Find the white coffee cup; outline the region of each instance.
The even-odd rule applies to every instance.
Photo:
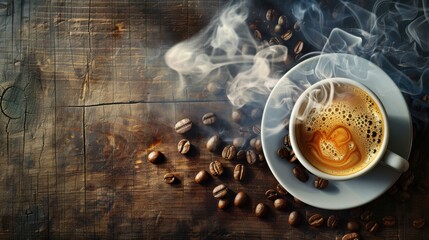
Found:
[[[291,113],[289,125],[289,135],[292,148],[297,158],[304,167],[313,174],[324,179],[335,180],[347,180],[361,176],[369,171],[378,164],[384,164],[393,168],[400,172],[406,172],[409,166],[409,162],[397,154],[388,149],[389,131],[388,118],[382,103],[379,100],[373,92],[363,85],[353,80],[345,78],[331,78],[322,80],[312,85],[303,92],[297,100]],[[302,124],[302,115],[304,110],[309,102],[309,96],[316,92],[328,89],[332,95],[335,91],[335,86],[340,86],[338,85],[345,84],[362,90],[366,95],[370,97],[377,106],[382,119],[380,125],[384,131],[376,152],[371,158],[372,160],[363,167],[357,171],[349,174],[343,175],[334,174],[327,171],[323,171],[308,160],[303,151],[307,151],[309,149],[300,146],[297,139],[304,136],[298,136],[300,133],[297,129],[298,124]],[[326,97],[325,101],[329,101],[329,96]]]

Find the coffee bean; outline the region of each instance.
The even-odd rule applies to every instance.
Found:
[[[392,216],[386,216],[384,217],[383,217],[382,221],[384,226],[387,227],[394,227],[396,224],[396,217]]]
[[[328,217],[327,222],[327,227],[332,228],[336,228],[338,226],[339,222],[339,218],[337,216],[333,215],[332,215]]]
[[[356,218],[360,218],[361,213],[362,215],[363,209],[361,207],[358,207],[351,209],[349,212],[350,217],[356,219]]]
[[[287,16],[283,15],[278,18],[278,23],[277,21],[278,25],[279,25],[283,27],[287,27],[288,23],[288,19]]]
[[[284,146],[280,147],[277,151],[278,158],[279,156],[282,159],[288,159],[290,157],[290,153],[288,149],[285,147]]]
[[[286,210],[288,206],[288,204],[286,200],[282,198],[279,198],[275,199],[273,204],[275,209],[282,211]]]
[[[303,41],[298,41],[295,46],[294,49],[294,53],[297,54],[301,53],[303,49],[304,45]]]
[[[244,118],[243,113],[239,110],[234,110],[232,113],[232,120],[236,123],[240,123],[243,119]]]
[[[366,211],[363,211],[360,217],[361,219],[362,220],[366,222],[370,221],[371,219],[372,221],[373,216],[373,212],[369,210],[364,210]]]
[[[247,203],[248,199],[248,195],[244,192],[241,191],[237,193],[234,199],[234,206],[238,207],[242,207]]]
[[[358,222],[354,221],[349,221],[346,226],[346,227],[349,231],[356,232],[360,230],[360,226]]]
[[[288,160],[290,163],[294,163],[298,162],[298,159],[293,150],[290,151],[290,156]]]
[[[165,183],[170,184],[174,183],[176,180],[175,176],[173,176],[175,175],[171,173],[167,173],[164,175],[164,179]]]
[[[235,148],[242,148],[244,145],[246,141],[245,138],[241,137],[237,137],[233,139],[232,144]]]
[[[415,177],[414,176],[413,172],[410,170],[406,171],[408,172],[403,173],[399,180],[401,188],[406,191],[413,182]]]
[[[294,33],[290,30],[287,30],[285,33],[280,36],[283,41],[287,41],[292,38],[293,34]]]
[[[314,187],[318,189],[323,189],[327,187],[329,182],[328,180],[320,178],[321,177],[317,177],[314,181]]]
[[[222,89],[223,89],[222,86],[221,86],[216,82],[210,82],[209,84],[208,82],[206,89],[207,87],[208,92],[212,93],[212,94],[216,95],[220,94]]]
[[[230,200],[229,199],[225,199],[225,198],[223,199],[219,199],[218,204],[218,208],[224,210],[228,208],[230,204]]]
[[[256,40],[261,41],[262,39],[262,35],[260,31],[259,30],[255,30],[254,32],[254,36]]]
[[[308,224],[313,227],[319,227],[323,225],[324,223],[324,219],[322,215],[316,213],[316,214],[311,215],[308,219]]]
[[[253,132],[258,135],[260,135],[261,131],[261,126],[259,125],[254,125],[252,128]]]
[[[149,153],[147,157],[148,161],[152,163],[158,163],[162,157],[162,153],[159,151],[153,151]]]
[[[287,136],[286,134],[283,138],[283,143],[284,147],[285,147],[290,151],[292,150],[290,138],[288,133]]]
[[[250,138],[249,145],[254,148],[255,146],[256,140],[259,138],[256,137],[251,139]]]
[[[258,203],[255,208],[255,215],[260,218],[261,218],[265,216],[268,210],[268,207],[263,203]]]
[[[359,240],[361,239],[359,234],[355,232],[351,232],[353,233],[348,233],[343,236],[342,239],[343,240]]]
[[[182,134],[183,134],[189,131],[192,127],[192,122],[189,118],[185,118],[179,121],[175,124],[175,129],[177,133]]]
[[[301,166],[297,166],[293,168],[293,173],[295,177],[299,180],[303,182],[306,182],[307,181],[309,177],[307,172],[305,168]]]
[[[302,23],[300,21],[296,21],[293,27],[296,32],[298,32],[302,29],[301,28]]]
[[[293,211],[289,214],[288,219],[288,224],[294,227],[300,226],[299,225],[301,221],[301,216],[299,212],[297,211]]]
[[[246,151],[242,150],[239,150],[237,153],[236,159],[237,158],[238,160],[242,160],[246,158]]]
[[[253,120],[259,120],[262,116],[263,111],[259,108],[256,108],[252,109],[252,110],[250,115]]]
[[[258,155],[258,159],[260,164],[264,164],[266,161],[265,155],[263,153],[259,153]]]
[[[275,45],[279,45],[280,44],[280,40],[276,37],[271,37],[273,38],[270,38],[269,43],[269,45],[272,45],[270,46]]]
[[[423,218],[417,218],[412,221],[412,226],[416,229],[422,229],[424,227],[425,223],[425,219]]]
[[[367,222],[365,226],[365,228],[368,232],[373,234],[377,232],[379,228],[379,224],[376,221],[372,220],[368,222]]]
[[[257,152],[262,152],[263,148],[262,150],[262,143],[260,138],[258,138],[255,140],[254,147]]]
[[[246,158],[247,162],[251,165],[255,164],[258,158],[257,154],[252,150],[248,150],[246,153]]]
[[[266,191],[265,194],[265,195],[267,199],[272,201],[276,200],[279,196],[277,191],[273,189],[270,189]]]
[[[177,149],[179,153],[183,154],[187,154],[190,150],[191,146],[190,141],[186,139],[181,139],[178,143],[177,145]]]
[[[217,149],[219,145],[220,140],[219,136],[215,135],[213,136],[207,141],[206,146],[207,150],[211,152],[215,152]]]
[[[277,184],[276,189],[279,194],[283,195],[287,195],[288,193],[286,189],[280,184]]]
[[[236,154],[236,150],[234,146],[232,145],[229,145],[225,146],[225,147],[222,152],[222,157],[225,159],[230,161],[235,158]]]
[[[208,172],[204,170],[200,170],[202,171],[199,171],[195,177],[195,179],[194,179],[196,183],[201,184],[205,183],[209,178],[210,177]]]
[[[221,184],[217,186],[213,189],[213,195],[214,197],[219,199],[224,197],[226,196],[228,192],[228,188],[223,184]]]
[[[212,112],[210,112],[203,115],[202,120],[203,124],[206,125],[210,125],[215,123],[217,119],[217,116]]]
[[[238,181],[242,181],[244,179],[245,173],[246,172],[245,169],[244,165],[240,164],[237,164],[234,168],[233,175],[234,179]]]
[[[410,193],[406,191],[400,190],[398,190],[398,191],[394,196],[397,201],[403,203],[410,199],[411,197]]]
[[[266,13],[266,20],[268,21],[272,21],[276,18],[277,12],[276,14],[276,10],[272,9],[268,9],[268,11]]]
[[[223,174],[224,170],[222,163],[219,161],[216,160],[212,162],[209,165],[209,169],[210,173],[214,176],[219,176]]]

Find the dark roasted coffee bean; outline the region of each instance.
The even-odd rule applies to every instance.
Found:
[[[358,207],[351,209],[349,212],[350,217],[355,219],[360,218],[360,214],[361,215],[363,211],[362,207]]]
[[[230,203],[230,200],[226,198],[222,199],[219,199],[218,204],[218,208],[224,210],[228,208]]]
[[[177,149],[179,153],[183,154],[187,154],[190,151],[191,145],[190,141],[186,139],[182,139],[178,142],[177,147]]]
[[[281,38],[283,41],[287,41],[292,38],[293,34],[294,33],[290,30],[288,30],[283,34],[282,33]]]
[[[283,195],[287,195],[288,193],[284,187],[280,184],[277,184],[276,189],[279,194]]]
[[[246,159],[247,161],[250,165],[255,164],[258,158],[257,154],[252,150],[248,150],[246,153]]]
[[[175,174],[169,173],[168,173],[164,175],[164,179],[165,183],[171,184],[175,182],[176,180],[175,176],[173,175]]]
[[[286,210],[288,206],[287,200],[286,200],[282,198],[279,198],[275,199],[273,204],[275,209],[282,211]]]
[[[152,163],[158,163],[162,157],[162,153],[159,151],[153,151],[149,153],[147,157],[148,161]]]
[[[295,46],[294,49],[294,53],[297,54],[301,53],[303,49],[304,45],[303,41],[298,41]]]
[[[288,160],[290,163],[294,163],[298,162],[298,159],[293,150],[290,151],[290,156]]]
[[[232,120],[236,123],[240,123],[243,119],[243,113],[239,110],[233,110],[232,115],[231,114]]]
[[[230,161],[235,158],[236,154],[236,150],[234,146],[232,145],[229,145],[225,146],[225,147],[222,152],[222,157],[225,159]]]
[[[255,215],[260,218],[265,216],[268,210],[268,207],[263,203],[258,203],[255,208]]]
[[[262,39],[262,35],[260,31],[259,30],[255,30],[254,32],[254,36],[256,40],[261,41]]]
[[[379,224],[376,221],[372,220],[368,222],[367,222],[365,226],[365,228],[368,232],[373,234],[377,232],[379,228]]]
[[[283,27],[287,27],[288,23],[288,18],[284,15],[280,16],[278,19],[278,23],[277,21],[278,25],[279,25]]]
[[[283,144],[287,149],[292,150],[291,146],[291,142],[290,139],[289,134],[288,134],[284,136],[283,139]]]
[[[386,227],[394,227],[396,224],[396,217],[392,216],[385,216],[384,218],[383,216],[382,222],[383,220],[383,225]]]
[[[263,148],[262,150],[262,143],[260,138],[257,138],[254,145],[255,145],[254,147],[257,152],[262,152]]]
[[[214,197],[220,199],[218,198],[222,198],[226,196],[228,192],[228,188],[223,184],[221,184],[217,186],[213,189],[213,195]]]
[[[212,112],[208,112],[210,113],[206,113],[202,118],[202,121],[204,125],[210,125],[215,123],[217,119],[216,115]]]
[[[276,15],[276,10],[272,9],[268,9],[268,11],[266,13],[266,20],[271,21],[273,21],[276,17],[277,13]]]
[[[237,152],[237,156],[236,156],[238,160],[242,160],[246,158],[246,151],[244,150],[240,150]]]
[[[235,180],[240,181],[242,181],[244,179],[245,173],[246,172],[245,169],[244,165],[240,164],[237,164],[234,168],[233,176]]]
[[[323,189],[327,187],[329,183],[329,181],[325,179],[319,178],[321,177],[317,177],[314,181],[314,187],[318,189]]]
[[[249,145],[254,148],[255,146],[256,140],[258,139],[256,136],[255,138],[251,138],[249,142]]]
[[[336,228],[338,226],[339,222],[339,218],[337,216],[333,215],[332,215],[328,217],[327,222],[327,227],[332,228]]]
[[[371,219],[372,221],[373,216],[373,212],[370,210],[367,210],[363,211],[360,217],[361,219],[362,220],[366,222],[370,221]]]
[[[254,133],[258,135],[261,133],[261,126],[259,125],[255,125],[252,127],[253,133]]]
[[[209,84],[208,82],[206,89],[207,87],[208,92],[214,95],[216,95],[220,94],[222,89],[223,89],[221,85],[216,82],[210,82]]]
[[[301,214],[297,211],[292,211],[289,215],[288,220],[288,224],[294,227],[300,226],[299,225],[301,221]]]
[[[266,162],[265,155],[263,153],[259,153],[258,155],[258,159],[260,164],[264,164]]]
[[[279,197],[279,195],[277,191],[273,189],[270,189],[266,191],[265,194],[266,198],[269,200],[273,201]]]
[[[196,183],[201,184],[205,183],[209,178],[210,176],[208,172],[204,170],[200,170],[202,171],[199,171],[195,177],[195,179],[194,179]]]
[[[175,124],[175,131],[180,134],[183,134],[189,131],[192,127],[192,122],[189,118],[185,118],[179,121]]]
[[[413,182],[415,177],[414,176],[413,172],[410,170],[406,171],[408,172],[403,173],[399,180],[401,188],[406,191]]]
[[[275,24],[274,31],[276,33],[280,33],[281,32],[283,28],[282,25],[278,24],[276,26]]]
[[[351,232],[353,233],[348,233],[343,236],[342,239],[343,240],[359,240],[361,239],[359,234],[355,232]]]
[[[285,147],[283,146],[279,148],[277,152],[278,157],[280,157],[282,159],[289,159],[290,155],[290,151]]]
[[[259,108],[256,108],[252,109],[252,110],[250,115],[253,120],[259,120],[262,116],[263,111]]]
[[[309,177],[307,172],[305,168],[301,166],[297,166],[293,168],[293,173],[295,177],[299,180],[303,182],[306,182],[307,181]]]
[[[295,31],[298,32],[301,30],[301,24],[303,24],[299,21],[296,21],[293,28],[294,28]]]
[[[216,161],[211,162],[209,166],[209,170],[212,175],[215,176],[219,176],[223,174],[224,170],[222,163],[220,161],[214,160]]]
[[[207,150],[211,152],[215,152],[217,149],[219,145],[220,141],[220,140],[219,136],[215,135],[213,136],[207,141],[206,146]]]
[[[245,144],[246,141],[245,138],[241,137],[236,137],[238,138],[234,138],[232,142],[232,145],[237,148],[242,148]]]
[[[323,225],[324,223],[324,219],[322,215],[318,214],[315,214],[311,215],[308,219],[308,224],[313,227],[319,227]]]
[[[280,40],[276,37],[272,37],[271,39],[270,37],[269,44],[270,45],[279,45],[280,44]]]
[[[412,226],[416,229],[422,229],[424,227],[425,223],[425,219],[423,218],[417,218],[412,221]]]
[[[360,230],[360,226],[358,222],[354,221],[349,221],[346,226],[346,227],[349,231],[356,232]]]
[[[245,206],[248,200],[248,196],[245,192],[239,191],[241,192],[238,192],[234,199],[234,206],[238,207],[242,207]]]

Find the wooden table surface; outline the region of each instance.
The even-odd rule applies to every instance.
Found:
[[[429,219],[428,137],[427,124],[419,122],[410,159],[413,182],[409,185],[397,182],[398,192],[394,194],[387,193],[358,209],[333,211],[320,209],[295,202],[291,195],[284,196],[290,205],[286,212],[275,210],[271,201],[265,198],[265,191],[278,185],[267,165],[250,165],[243,163],[249,172],[244,182],[235,181],[232,176],[234,162],[225,161],[219,155],[208,152],[205,147],[206,139],[215,134],[220,134],[227,143],[236,137],[248,137],[247,127],[234,123],[231,119],[232,106],[224,93],[215,94],[205,88],[207,80],[181,89],[177,74],[166,66],[163,54],[175,44],[192,36],[208,24],[226,2],[212,0],[208,1],[70,0],[2,0],[0,4],[0,91],[1,95],[0,138],[0,239],[337,239],[348,233],[346,223],[357,211],[368,210],[374,212],[374,219],[380,223],[380,230],[372,235],[364,229],[364,221],[357,218],[362,227],[359,232],[364,239],[428,239],[429,225],[417,230],[411,224],[417,218]],[[342,221],[336,229],[310,227],[305,221],[297,228],[287,225],[288,214],[295,209],[305,217],[317,212],[326,217],[335,213]],[[245,207],[220,210],[212,193],[213,188],[222,182],[234,192],[245,191],[251,200]],[[174,132],[174,123],[187,116],[194,122],[193,130],[186,135],[194,147],[194,153],[186,157],[177,152],[176,145],[183,136]],[[219,160],[224,163],[226,173],[221,177],[212,177],[205,185],[195,184],[194,177],[200,169],[208,170],[209,162]],[[147,162],[147,154],[154,149],[163,152],[166,159],[157,165]],[[270,210],[265,218],[256,218],[252,211],[258,202],[266,203]],[[201,116],[207,112],[214,112],[219,120],[213,127],[201,124]],[[389,215],[395,216],[397,221],[394,227],[382,227],[382,218]],[[171,185],[164,183],[163,174],[173,172],[180,181]]]

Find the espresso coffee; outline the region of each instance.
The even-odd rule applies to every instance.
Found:
[[[359,88],[353,85],[345,83],[334,83],[331,85],[323,85],[314,91],[307,101],[303,104],[300,110],[300,119],[295,127],[298,145],[305,158],[315,167],[321,171],[331,175],[340,176],[350,175],[360,171],[370,164],[376,157],[383,143],[383,139],[385,132],[382,113],[379,107],[372,97]]]

